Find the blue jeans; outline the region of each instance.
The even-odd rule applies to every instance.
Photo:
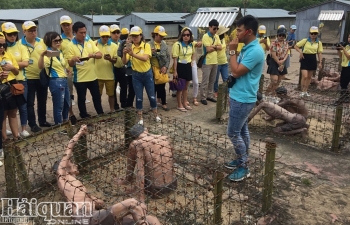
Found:
[[[28,117],[27,108],[27,103],[25,103],[19,107],[19,111],[20,117],[21,126],[26,126],[27,124]],[[22,84],[23,84],[24,88],[24,92],[23,97],[24,97],[26,102],[27,102],[28,90],[28,88],[27,81],[17,81]]]
[[[52,97],[53,107],[53,112],[55,125],[60,124],[64,121],[69,119],[68,118],[68,113],[70,105],[70,96],[67,78],[51,78],[49,84],[49,89],[51,93]]]
[[[216,79],[214,85],[214,91],[215,93],[218,92],[218,86],[219,76],[221,72],[222,81],[223,79],[224,83],[228,78],[228,63],[220,65],[219,64],[217,70]]]
[[[149,71],[142,73],[136,72],[138,71],[133,71],[132,79],[134,91],[135,91],[136,99],[136,109],[138,110],[142,110],[143,106],[143,90],[145,87],[147,95],[149,99],[152,110],[157,108],[157,104],[155,94],[155,87],[152,70],[151,68]]]
[[[230,98],[230,105],[229,118],[227,132],[228,136],[233,144],[237,157],[238,163],[243,167],[247,167],[246,163],[248,159],[249,150],[250,138],[248,127],[248,118],[249,114],[254,107],[256,103],[241,103]]]

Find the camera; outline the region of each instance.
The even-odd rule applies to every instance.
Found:
[[[347,43],[345,42],[339,42],[338,44],[337,42],[335,46],[338,48],[342,46],[345,47],[346,47]]]
[[[12,94],[10,90],[10,86],[9,85],[0,83],[0,100],[4,99],[7,100],[12,96]]]

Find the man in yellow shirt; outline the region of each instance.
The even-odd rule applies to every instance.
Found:
[[[265,55],[268,50],[269,52],[270,47],[270,41],[269,37],[266,36],[266,26],[262,25],[260,26],[259,26],[258,30],[258,34],[257,38],[259,41],[259,42],[265,53]]]
[[[216,76],[218,64],[217,51],[220,51],[222,48],[221,42],[218,35],[216,34],[218,30],[219,24],[217,20],[214,19],[209,22],[209,31],[203,35],[202,41],[203,47],[203,54],[207,53],[207,54],[203,62],[202,69],[202,80],[200,90],[200,96],[202,104],[207,105],[207,100],[213,102],[218,101],[214,97],[213,92]]]
[[[95,64],[95,72],[96,72],[99,85],[100,95],[102,95],[104,85],[106,88],[106,93],[109,97],[108,100],[111,112],[114,112],[115,94],[114,96],[115,88],[114,74],[113,72],[114,64],[117,60],[117,52],[118,48],[117,44],[113,43],[110,37],[110,27],[104,25],[99,28],[100,39],[96,41],[96,45],[100,51],[103,55],[103,59],[96,59]]]
[[[102,54],[91,39],[86,40],[86,34],[87,30],[85,24],[81,22],[76,22],[73,26],[73,32],[76,34],[72,41],[67,47],[65,58],[68,60],[69,66],[73,67],[73,82],[77,92],[78,98],[78,106],[81,118],[91,117],[91,115],[87,113],[85,104],[87,88],[89,90],[93,100],[94,107],[98,115],[99,114],[103,114],[103,111],[101,103],[101,98],[96,74],[95,69],[95,59],[102,59]]]
[[[114,108],[115,110],[119,110],[119,105],[117,101],[117,96],[116,89],[119,82],[120,92],[120,97],[119,95],[121,109],[127,107],[127,79],[127,75],[126,68],[122,61],[122,58],[118,56],[116,59],[116,62],[113,69],[115,81],[115,86],[114,91],[115,101]],[[121,35],[125,35],[125,28],[124,30],[124,34],[122,34],[122,33],[118,25],[112,25],[110,26],[111,34],[111,39],[116,45],[117,43],[118,49],[119,49],[122,42],[120,39]]]
[[[68,44],[69,44],[74,37],[73,31],[72,28],[72,20],[69,16],[65,15],[60,18],[60,25],[63,32],[61,35],[62,40],[61,49],[62,52],[65,57],[65,52],[67,49]],[[67,78],[70,95],[71,103],[69,110],[69,118],[73,126],[76,124],[77,120],[72,109],[72,106],[75,105],[73,89],[73,85],[72,68],[68,66],[67,71]]]
[[[22,24],[23,31],[25,36],[18,42],[27,49],[29,56],[29,65],[23,69],[23,75],[27,78],[28,90],[27,102],[28,122],[32,132],[38,132],[42,130],[40,127],[51,127],[52,125],[46,121],[46,108],[48,89],[47,87],[43,87],[40,82],[40,70],[37,65],[38,65],[38,61],[42,52],[46,50],[46,47],[42,39],[37,37],[37,27],[35,23],[31,21],[27,21]],[[39,127],[36,122],[36,118],[34,108],[35,98],[35,94],[37,97],[37,107]]]

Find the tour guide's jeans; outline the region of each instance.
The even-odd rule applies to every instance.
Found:
[[[53,107],[53,113],[55,125],[63,123],[64,121],[68,120],[68,113],[70,105],[70,96],[67,78],[51,78],[49,84],[49,89],[51,93],[52,97]]]
[[[27,101],[28,125],[32,128],[32,127],[37,125],[36,122],[35,109],[34,111],[35,96],[36,94],[37,100],[37,109],[39,126],[46,123],[46,110],[47,100],[48,88],[42,86],[39,79],[27,79],[28,90]]]
[[[133,71],[132,79],[134,91],[135,91],[136,99],[136,109],[138,110],[142,110],[143,108],[143,90],[145,87],[147,95],[149,99],[152,110],[157,108],[157,104],[155,94],[155,86],[154,82],[152,69],[149,70],[149,71],[142,73],[135,71]]]
[[[256,103],[241,103],[237,101],[230,98],[230,104],[229,119],[228,124],[227,133],[234,147],[239,165],[243,167],[247,167],[246,163],[247,163],[249,151],[250,137],[248,127],[248,118],[249,114],[254,107]]]

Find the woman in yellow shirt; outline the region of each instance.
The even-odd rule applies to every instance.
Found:
[[[222,49],[218,51],[217,55],[218,61],[218,65],[215,83],[214,84],[214,93],[215,97],[217,97],[219,77],[221,73],[221,76],[224,83],[228,78],[228,62],[226,52],[227,51],[226,46],[225,33],[230,29],[223,26],[219,26],[219,28],[217,34],[218,35],[221,42]]]
[[[16,77],[16,80],[20,83],[24,85],[24,93],[23,95],[26,101],[27,100],[28,88],[27,81],[25,76],[22,70],[29,65],[29,55],[27,49],[22,45],[18,44],[18,34],[19,32],[17,28],[14,24],[10,22],[2,23],[2,30],[5,36],[7,44],[7,52],[10,52],[15,58],[18,64],[19,68],[19,73]],[[28,117],[27,109],[27,105],[26,103],[19,107],[19,112],[22,131],[20,133],[21,137],[26,137],[30,136],[29,132],[26,130]]]
[[[294,48],[300,53],[300,61],[301,65],[300,67],[302,75],[301,84],[301,89],[302,91],[300,95],[302,97],[306,96],[308,97],[311,95],[307,92],[311,81],[312,76],[314,72],[317,68],[322,68],[322,57],[323,47],[321,41],[317,37],[319,33],[318,27],[312,26],[310,29],[310,34],[309,38],[303,39],[296,44]],[[317,62],[316,55],[318,55],[319,65]]]
[[[188,103],[187,96],[188,88],[189,84],[192,79],[192,68],[191,63],[195,63],[194,59],[195,55],[195,47],[193,44],[193,37],[191,29],[186,27],[182,31],[179,36],[178,41],[174,43],[172,49],[173,65],[174,69],[173,78],[176,79],[181,78],[187,81],[184,90],[177,90],[177,109],[182,112],[185,112],[192,109]]]
[[[123,55],[122,60],[125,66],[131,60],[131,64],[133,73],[132,77],[136,98],[136,108],[138,112],[140,119],[138,123],[143,125],[142,111],[143,107],[143,91],[145,88],[150,102],[151,107],[156,119],[156,122],[162,122],[157,112],[157,104],[155,95],[154,80],[150,60],[152,56],[151,48],[149,44],[144,42],[144,38],[141,27],[135,26],[130,29],[130,34],[133,44],[130,46],[127,44],[123,51]]]
[[[47,32],[44,37],[44,42],[48,49],[41,54],[38,63],[38,67],[41,69],[46,68],[46,73],[50,76],[49,87],[52,96],[53,108],[53,112],[55,125],[60,124],[68,120],[68,113],[70,106],[70,96],[66,72],[67,64],[60,49],[62,41],[61,37],[58,33],[54,32]],[[47,57],[48,51],[59,52],[59,56]]]
[[[6,129],[6,118],[8,118],[10,127],[14,138],[18,138],[19,133],[18,132],[18,128],[17,115],[16,115],[18,107],[22,106],[25,102],[23,94],[19,95],[8,95],[5,98],[5,94],[8,94],[10,92],[9,88],[5,89],[1,93],[1,100],[3,105],[4,111],[2,131],[2,137],[4,142],[7,138]],[[19,73],[19,67],[17,62],[14,57],[11,53],[7,52],[7,45],[6,40],[4,34],[0,31],[0,62],[1,68],[0,66],[1,78],[1,86],[8,85],[17,84],[16,75],[20,74]]]

